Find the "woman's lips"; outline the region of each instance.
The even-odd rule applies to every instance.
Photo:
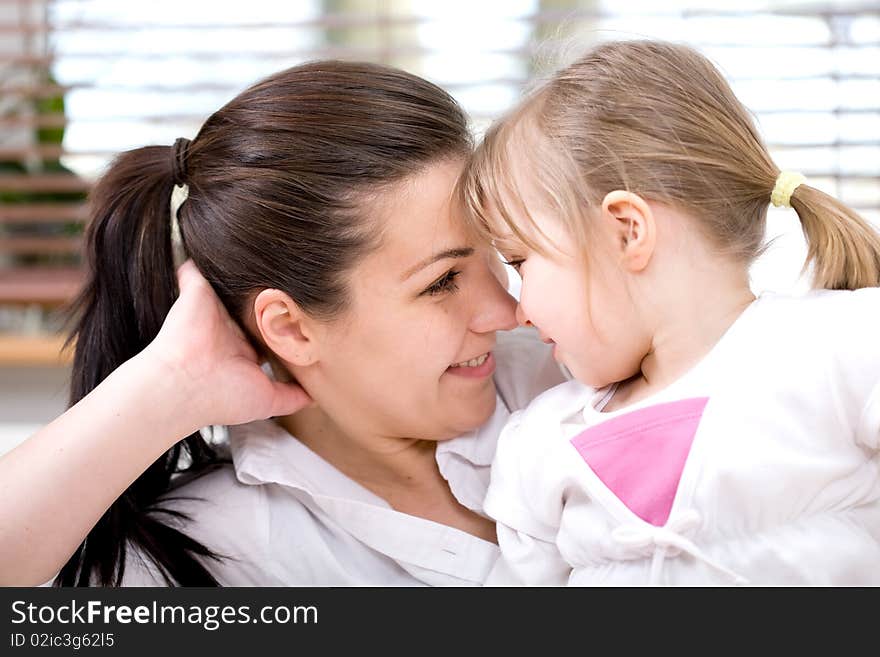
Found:
[[[446,373],[467,378],[484,378],[491,375],[495,369],[495,360],[492,352],[488,352],[485,359],[481,364],[474,366],[451,366],[447,368]]]

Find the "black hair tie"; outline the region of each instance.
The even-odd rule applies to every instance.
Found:
[[[177,138],[174,143],[171,150],[172,166],[172,177],[175,185],[184,185],[188,174],[187,167],[188,154],[191,141],[186,138]]]

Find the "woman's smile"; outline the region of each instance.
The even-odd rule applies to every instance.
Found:
[[[446,373],[468,378],[477,378],[482,379],[487,377],[494,373],[495,367],[495,360],[491,352],[487,352],[469,360],[457,363],[447,368]]]

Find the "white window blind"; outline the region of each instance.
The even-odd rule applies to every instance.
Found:
[[[803,171],[813,184],[841,198],[880,226],[880,5],[876,2],[688,2],[524,0],[473,1],[455,0],[325,0],[218,2],[211,0],[154,0],[148,3],[114,0],[0,0],[0,243],[0,332],[33,331],[45,309],[69,297],[77,282],[78,225],[85,219],[82,196],[111,157],[122,150],[153,143],[169,144],[179,136],[192,137],[207,116],[252,82],[279,69],[317,58],[365,59],[402,67],[447,87],[471,115],[477,134],[517,100],[528,80],[553,68],[559,60],[599,40],[648,37],[688,42],[709,56],[727,76],[740,98],[753,112],[779,166]],[[754,269],[760,287],[796,286],[804,248],[795,217],[773,210],[769,229],[777,244]]]

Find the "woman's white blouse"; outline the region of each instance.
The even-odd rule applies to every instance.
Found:
[[[267,420],[229,428],[229,445],[233,463],[180,486],[166,495],[165,507],[184,512],[193,519],[182,527],[189,536],[228,558],[206,564],[223,586],[400,586],[429,585],[465,586],[482,584],[499,556],[497,545],[446,525],[395,511],[385,501],[340,472],[276,424]],[[512,411],[524,407],[535,395],[565,380],[547,347],[528,329],[499,334],[496,350],[498,402],[493,417],[480,429],[437,445],[436,459],[458,502],[481,515],[498,435]],[[135,552],[126,563],[124,586],[163,585],[163,579]]]

